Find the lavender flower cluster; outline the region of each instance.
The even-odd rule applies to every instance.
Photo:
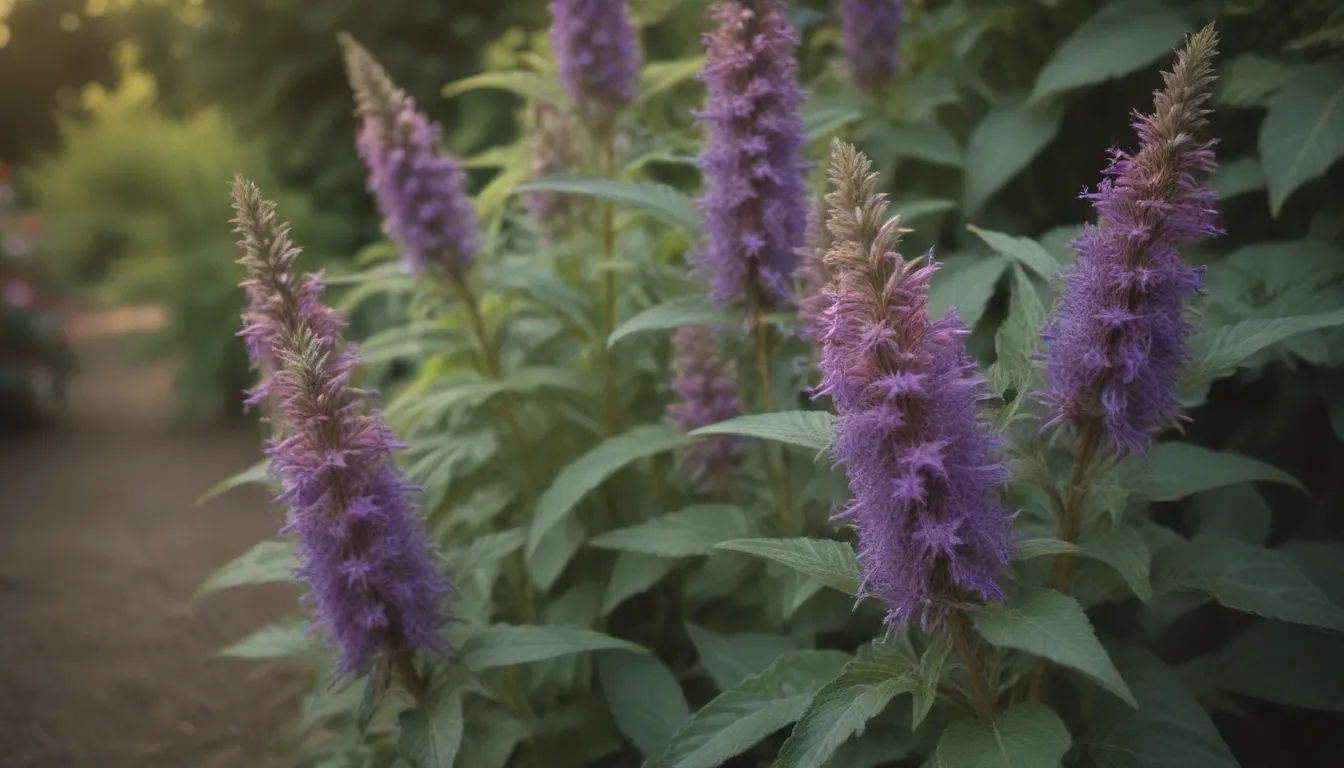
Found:
[[[900,33],[904,18],[903,0],[839,0],[838,7],[844,44],[844,55],[851,79],[861,88],[872,93],[877,93],[897,71],[900,63],[899,45]]]
[[[635,27],[626,0],[551,0],[552,22],[550,35],[561,78],[581,112],[596,130],[607,131],[616,114],[635,98],[638,73],[638,44]]]

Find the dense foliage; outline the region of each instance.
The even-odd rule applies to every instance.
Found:
[[[350,388],[351,350],[321,299],[322,278],[297,279],[288,232],[252,186],[234,187],[249,292],[248,335],[263,385],[253,393],[277,429],[267,462],[221,484],[275,482],[298,538],[263,542],[213,575],[200,592],[297,577],[308,586],[320,633],[299,619],[262,628],[221,652],[233,658],[305,658],[314,674],[291,746],[304,766],[625,766],[1238,766],[1224,733],[1299,710],[1340,711],[1344,602],[1333,568],[1342,551],[1326,462],[1341,459],[1341,395],[1344,247],[1337,161],[1344,156],[1344,71],[1337,53],[1344,16],[1328,4],[1133,2],[910,2],[891,31],[900,59],[852,81],[875,35],[841,35],[837,19],[772,0],[722,1],[711,12],[688,2],[669,15],[634,13],[650,42],[695,10],[706,47],[656,59],[646,47],[631,100],[614,84],[627,75],[582,52],[590,27],[557,22],[525,67],[450,84],[448,95],[503,88],[531,101],[522,137],[460,161],[496,175],[467,203],[458,166],[367,39],[345,43],[372,192],[390,235],[340,304],[392,293],[409,301],[406,321],[359,344],[364,360],[415,364],[414,378],[376,404]],[[554,0],[557,20],[605,12],[605,34],[621,35],[625,0]],[[419,566],[428,555],[454,586],[433,617],[421,598],[439,589]],[[428,539],[406,518],[400,471],[415,482]],[[388,427],[406,444],[396,467]]]

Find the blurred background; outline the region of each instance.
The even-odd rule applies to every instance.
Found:
[[[240,407],[251,377],[237,332],[241,307],[227,184],[236,171],[256,180],[293,224],[308,268],[349,275],[383,245],[353,140],[356,122],[335,36],[353,30],[429,115],[443,123],[450,150],[465,157],[517,143],[526,103],[508,90],[474,90],[444,99],[444,84],[481,72],[514,70],[529,56],[546,55],[547,4],[536,0],[0,0],[0,436],[0,766],[259,766],[272,764],[279,727],[293,717],[303,681],[283,664],[246,666],[208,658],[216,649],[294,606],[288,585],[223,596],[195,609],[189,599],[205,575],[278,527],[264,491],[251,487],[195,509],[192,502],[212,484],[257,462],[260,431]],[[1344,279],[1344,180],[1336,163],[1269,210],[1255,139],[1271,94],[1292,76],[1273,64],[1337,62],[1344,47],[1344,13],[1336,0],[1171,0],[1191,17],[1218,18],[1226,61],[1243,61],[1239,89],[1219,99],[1220,153],[1254,159],[1219,178],[1235,228],[1221,251],[1310,238],[1324,254],[1303,279],[1321,283],[1314,296],[1337,308]],[[858,133],[882,166],[907,157],[899,183],[924,197],[957,196],[963,145],[999,95],[1027,82],[1055,47],[1099,5],[1085,0],[931,0],[906,3],[921,20],[919,35],[905,50],[923,100],[896,106],[936,115],[947,130],[916,146],[917,137]],[[1314,496],[1275,498],[1275,535],[1339,535],[1344,423],[1344,337],[1324,333],[1266,357],[1264,369],[1214,388],[1192,427],[1195,439],[1265,457],[1302,479]],[[1106,146],[1128,139],[1127,110],[1143,104],[1178,37],[1162,40],[1142,63],[1077,89],[1017,170],[997,182],[996,204],[967,203],[966,220],[1063,245],[1090,212],[1075,194],[1098,180]],[[647,60],[686,58],[698,52],[705,0],[635,0]],[[805,75],[826,84],[840,40],[827,0],[794,3]],[[1256,727],[1226,734],[1249,766],[1263,743],[1326,732],[1319,715],[1257,703]],[[1256,284],[1239,316],[1280,311],[1293,286],[1272,280],[1248,258],[1219,274]],[[352,336],[366,337],[404,314],[394,295],[358,303]],[[690,80],[667,103],[664,133],[686,135],[700,86]],[[945,208],[928,244],[960,243],[966,222]],[[988,285],[983,325],[991,329],[1006,312]],[[471,164],[474,189],[483,189],[495,171]],[[1143,35],[1113,45],[1155,48]],[[400,376],[399,363],[379,372],[388,381]]]

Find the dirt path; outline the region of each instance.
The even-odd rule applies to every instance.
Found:
[[[177,430],[167,422],[172,374],[166,367],[132,368],[121,362],[108,340],[82,351],[84,370],[70,391],[70,412],[53,429],[0,437],[0,766],[7,768],[159,768],[249,768],[281,765],[273,750],[295,708],[300,685],[297,672],[282,665],[211,659],[212,652],[294,608],[294,591],[283,585],[225,592],[191,606],[188,599],[205,576],[275,530],[275,515],[262,488],[239,489],[198,510],[191,504],[212,483],[255,462],[258,456],[257,431],[248,427]]]

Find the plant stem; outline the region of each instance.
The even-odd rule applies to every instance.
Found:
[[[965,611],[957,610],[952,613],[949,627],[952,642],[963,662],[974,691],[975,706],[980,717],[986,724],[993,723],[997,714],[996,697],[993,693],[979,654],[979,644],[974,635]]]
[[[423,708],[427,702],[428,696],[427,684],[424,678],[415,667],[412,652],[409,648],[401,648],[393,653],[394,663],[404,686],[414,699],[418,707]]]
[[[615,360],[607,340],[615,329],[617,317],[617,278],[614,261],[615,238],[614,221],[614,204],[605,201],[602,213],[602,236],[603,240],[602,267],[603,335],[600,341],[603,350],[604,396],[603,424],[605,435],[614,435],[619,429],[619,415],[617,404]],[[600,139],[603,145],[603,178],[615,178],[615,152],[612,138],[607,134]]]
[[[516,715],[523,720],[528,732],[528,741],[534,764],[538,768],[546,765],[545,753],[538,738],[534,732],[538,721],[523,689],[515,667],[508,667],[506,674]]]
[[[755,344],[756,367],[763,393],[764,406],[767,412],[776,412],[777,406],[773,391],[773,380],[771,362],[773,353],[770,329],[764,315],[760,298],[754,292],[750,298],[750,325]],[[800,534],[795,516],[791,487],[781,447],[768,444],[762,446],[766,456],[767,467],[781,507],[781,533],[786,537]]]

